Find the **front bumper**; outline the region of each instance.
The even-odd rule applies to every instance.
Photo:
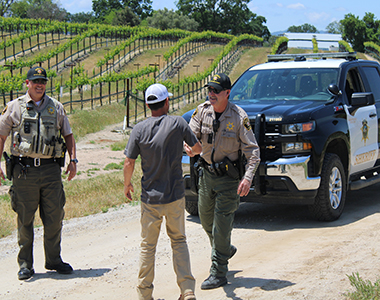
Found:
[[[274,203],[303,204],[312,204],[319,188],[321,177],[309,177],[308,164],[310,160],[310,156],[299,156],[289,158],[281,158],[273,162],[262,162],[254,178],[261,180],[261,185],[265,185],[265,192],[262,192],[253,185],[259,181],[254,179],[249,195],[240,199],[244,202]],[[190,189],[191,185],[190,170],[190,160],[188,156],[184,155],[182,159],[182,163],[184,175],[186,200],[196,201],[196,194]]]
[[[294,185],[296,189],[300,191],[311,190],[315,190],[319,188],[321,177],[309,177],[308,172],[308,163],[310,160],[310,156],[302,156],[298,157],[286,158],[281,158],[273,162],[266,163],[266,179],[272,177],[281,177],[285,180],[290,180]]]

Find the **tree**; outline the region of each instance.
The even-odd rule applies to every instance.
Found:
[[[30,3],[26,0],[19,0],[21,1],[17,1],[12,4],[10,10],[10,16],[14,17],[23,18],[28,18],[27,14],[28,8],[30,5]]]
[[[152,14],[152,0],[92,0],[92,8],[95,14],[95,18],[102,20],[113,11],[119,11],[125,8],[129,8],[136,15],[140,18],[144,19]]]
[[[82,12],[73,14],[68,13],[67,16],[66,20],[69,22],[76,23],[90,23],[94,21],[95,17],[93,12]]]
[[[12,4],[15,1],[13,0],[0,0],[0,17],[4,17],[10,10],[10,8]]]
[[[184,15],[177,11],[169,10],[166,7],[162,10],[158,10],[154,12],[152,16],[147,18],[148,26],[156,28],[163,30],[175,28],[187,30],[192,31],[197,31],[199,24],[195,20],[189,17]]]
[[[121,0],[123,5],[123,7],[127,7],[131,9],[133,13],[140,17],[143,20],[152,15],[153,11],[152,6],[152,0]]]
[[[67,12],[64,8],[60,7],[60,3],[50,0],[20,0],[22,1],[17,1],[12,4],[11,9],[11,16],[14,17],[24,18],[39,19],[41,18],[44,19],[62,21],[66,21]]]
[[[378,44],[380,40],[379,41],[380,31],[380,21],[375,19],[374,14],[370,13],[366,13],[362,21],[356,16],[350,13],[350,14],[345,15],[345,17],[341,22],[343,30],[342,37],[344,40],[350,43],[355,51],[364,52],[364,42],[370,41]]]
[[[329,23],[326,28],[326,31],[331,34],[342,34],[342,30],[343,31],[341,23],[338,21],[334,21],[330,23]]]
[[[98,19],[102,19],[112,11],[115,10],[119,10],[123,8],[123,7],[119,0],[93,0],[92,3],[92,9],[94,12],[96,18]]]
[[[376,19],[373,13],[366,13],[364,17],[363,16],[363,20],[366,26],[366,35],[369,40],[370,41],[371,41],[378,44],[379,43],[380,31],[380,21]]]
[[[269,31],[265,25],[266,19],[251,12],[248,6],[249,0],[179,0],[176,4],[179,12],[183,15],[188,16],[195,20],[199,25],[199,30],[209,30],[234,34],[248,33],[257,35],[261,37],[269,37],[270,35]]]
[[[316,27],[307,23],[304,24],[299,26],[294,26],[296,25],[290,26],[287,30],[288,32],[301,33],[318,33],[318,31]]]
[[[133,12],[131,8],[127,7],[124,8],[118,11],[115,11],[115,15],[113,19],[112,20],[111,24],[116,26],[120,26],[124,25],[134,27],[134,26],[138,26],[140,24],[140,20],[138,16],[134,13]]]

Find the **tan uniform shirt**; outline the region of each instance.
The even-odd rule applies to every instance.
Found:
[[[247,159],[246,171],[244,177],[251,182],[260,161],[260,152],[246,112],[238,106],[228,101],[227,107],[219,119],[220,125],[215,137],[215,148],[214,161],[218,162],[222,161],[224,157],[228,157],[232,161],[238,160],[238,150],[240,149]],[[207,163],[211,164],[211,154],[213,146],[213,142],[209,144],[209,135],[213,133],[213,129],[212,125],[215,118],[215,113],[213,108],[208,100],[198,106],[193,114],[189,124],[195,134],[202,144],[202,151],[201,156]]]
[[[0,135],[8,136],[11,131],[13,127],[17,127],[21,122],[21,113],[20,102],[16,99],[9,102],[4,109],[0,118]],[[66,136],[73,133],[72,132],[66,113],[62,104],[57,101],[57,118],[58,130],[61,130],[62,136]],[[48,102],[49,97],[45,94],[40,103],[39,106],[35,106],[35,111],[39,112],[45,109]],[[30,97],[28,93],[23,96],[26,102],[31,102],[35,105],[34,101]]]

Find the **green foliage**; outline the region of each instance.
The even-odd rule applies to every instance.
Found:
[[[345,49],[345,51],[350,52],[354,52],[354,50],[352,48],[346,41],[341,40],[338,42],[341,48]]]
[[[364,43],[365,49],[365,51],[374,54],[379,60],[380,58],[380,46],[372,42],[366,42]]]
[[[124,8],[120,10],[116,11],[115,10],[115,15],[113,19],[111,24],[114,25],[125,25],[133,27],[133,26],[137,26],[140,24],[140,20],[138,16],[133,12],[131,8],[127,7]]]
[[[290,26],[287,30],[288,32],[301,33],[318,33],[318,32],[317,28],[313,25],[306,23],[305,24],[298,26],[294,26],[296,25]]]
[[[326,28],[326,31],[331,34],[342,34],[343,29],[342,28],[342,24],[338,21],[334,21],[330,23],[329,23]]]
[[[284,43],[286,43],[287,44],[289,40],[287,37],[283,36],[278,38],[277,38],[273,46],[272,45],[272,49],[271,54],[273,55],[274,54],[278,54],[279,49],[281,48]]]
[[[312,39],[313,49],[313,53],[318,53],[318,43],[316,39],[316,38],[313,37]]]
[[[269,31],[265,25],[266,20],[263,16],[258,16],[251,11],[248,6],[250,0],[214,1],[216,0],[179,0],[176,4],[179,12],[195,20],[199,25],[199,30],[207,30],[224,33],[230,33],[236,35],[246,33],[256,35],[267,39],[270,35]]]
[[[124,161],[123,161],[119,163],[111,163],[106,165],[104,169],[105,170],[122,170],[124,165]]]
[[[359,273],[353,273],[352,275],[348,275],[351,285],[352,286],[356,289],[354,292],[348,292],[344,295],[349,298],[347,299],[354,300],[379,300],[380,298],[380,281],[378,280],[373,284],[368,280],[366,281],[361,278],[360,279]]]
[[[342,38],[346,41],[350,43],[355,51],[362,52],[364,51],[364,42],[373,42],[378,44],[380,41],[379,37],[380,35],[380,21],[375,18],[374,14],[370,13],[366,13],[362,21],[358,17],[350,13],[350,14],[345,15],[345,17],[341,22],[343,30]]]
[[[162,30],[172,29],[176,28],[191,31],[196,31],[199,26],[198,22],[186,15],[182,14],[178,11],[169,10],[165,8],[155,11],[152,16],[147,18],[147,22],[150,27],[156,28]]]

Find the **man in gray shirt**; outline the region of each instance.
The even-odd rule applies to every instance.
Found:
[[[185,193],[182,173],[181,160],[185,141],[187,153],[191,156],[201,153],[202,148],[196,137],[184,119],[178,116],[168,116],[169,106],[169,96],[172,96],[162,84],[153,84],[147,89],[145,99],[146,103],[151,110],[152,117],[137,124],[133,129],[124,153],[126,157],[124,165],[124,192],[126,197],[131,200],[131,194],[134,190],[131,181],[136,159],[140,155],[143,174],[141,181],[141,233],[142,237],[140,259],[140,266],[137,289],[139,300],[152,300],[156,247],[162,221],[165,215],[167,231],[171,241],[173,256],[173,263],[181,293],[180,300],[195,300],[194,292],[195,280],[191,273],[189,253],[186,240],[184,211],[185,203]]]

